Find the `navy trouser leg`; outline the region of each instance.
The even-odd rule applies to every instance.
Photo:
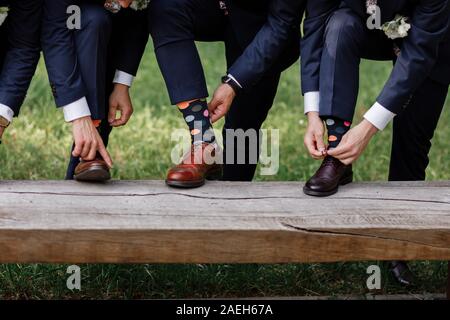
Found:
[[[279,67],[274,67],[253,87],[242,91],[234,100],[230,109],[225,119],[225,124],[223,130],[224,156],[224,162],[231,151],[234,156],[231,163],[225,163],[223,169],[223,175],[222,179],[226,181],[251,181],[255,174],[260,153],[260,137],[259,132],[272,106],[277,90],[280,78],[281,72]],[[244,49],[236,40],[232,29],[226,29],[226,57],[228,66],[232,65],[237,58],[240,57]],[[232,142],[227,139],[227,130],[231,130],[236,133],[237,129],[244,132],[251,130],[256,133],[256,141],[246,137],[245,144],[239,144],[239,139],[235,138]],[[238,163],[238,158],[245,159],[245,163]],[[232,152],[229,148],[233,148]]]
[[[226,117],[223,133],[224,153],[224,161],[228,160],[226,155],[230,152],[229,148],[233,148],[234,160],[230,163],[225,163],[223,170],[223,180],[228,181],[251,181],[254,177],[259,159],[261,142],[259,132],[273,104],[274,99],[276,95],[280,77],[280,72],[268,73],[261,81],[243,94],[236,97]],[[246,139],[245,144],[240,144],[238,139],[234,139],[233,144],[227,140],[227,132],[230,128],[234,132],[241,130],[245,131],[250,130],[256,133],[256,140]],[[240,155],[246,161],[243,163],[237,163]],[[256,150],[256,157],[253,155]]]
[[[75,169],[80,162],[80,159],[77,157],[72,156],[72,152],[74,149],[75,145],[73,144],[71,148],[70,157],[69,163],[66,171],[65,180],[72,180],[74,179]]]
[[[448,86],[429,79],[428,78],[416,92],[407,108],[401,113],[394,118],[393,138],[389,177],[389,181],[415,181],[424,180],[426,175],[426,169],[429,163],[428,155],[431,147],[431,142],[443,108],[448,91]]]
[[[153,39],[157,60],[166,83],[172,105],[185,101],[207,97],[208,93],[202,64],[194,40],[205,41],[222,41],[226,19],[219,7],[219,1],[189,0],[152,0],[149,12],[150,33]]]
[[[103,7],[93,4],[83,4],[81,8],[82,12],[81,29],[75,32],[75,42],[79,65],[82,76],[87,92],[87,99],[93,119],[98,120],[106,119],[107,114],[106,109],[107,98],[106,95],[107,89],[106,77],[108,44],[110,39],[112,26],[111,18],[108,13]],[[79,163],[80,159],[70,154],[70,159],[66,173],[65,180],[73,180],[75,169]],[[104,127],[109,125],[107,121],[103,121],[100,130],[103,140],[107,141],[110,129]]]
[[[359,69],[361,58],[377,60],[389,60],[393,58],[393,44],[382,32],[368,30],[364,20],[362,20],[351,8],[344,7],[337,10],[328,20],[325,33],[324,48],[321,61],[320,78],[320,115],[324,117],[333,117],[352,122],[356,105],[359,88]]]
[[[76,49],[83,81],[87,90],[87,98],[93,119],[98,120],[105,119],[106,69],[108,43],[111,35],[112,23],[110,15],[102,6],[94,4],[83,4],[81,8],[82,12],[81,21],[81,30],[75,32]]]

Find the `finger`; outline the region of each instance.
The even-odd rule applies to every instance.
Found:
[[[329,155],[337,158],[349,152],[350,152],[351,148],[350,146],[346,144],[341,142],[336,148],[335,148],[328,151],[328,153]]]
[[[113,127],[117,127],[125,125],[129,120],[132,114],[132,112],[128,111],[124,111],[126,112],[121,113],[121,117],[118,119],[114,120],[111,124]]]
[[[119,119],[114,121],[111,124],[112,127],[119,127],[123,126],[128,122],[122,119]]]
[[[91,146],[92,142],[90,141],[86,141],[81,152],[81,155],[80,155],[82,159],[88,158],[86,157],[88,156],[91,149]]]
[[[345,164],[350,164],[355,162],[360,158],[361,154],[362,153],[357,150],[352,150],[352,151],[346,154],[343,154],[340,160],[343,162],[344,161],[347,163]]]
[[[342,160],[350,158],[354,158],[355,156],[355,152],[352,150],[345,152],[340,154],[336,156],[333,156],[336,158],[340,160]]]
[[[356,159],[355,159],[352,157],[348,157],[344,159],[339,159],[343,164],[348,165],[352,164]]]
[[[305,139],[304,142],[307,149],[311,156],[316,159],[316,160],[322,156],[322,153],[317,150],[316,148],[316,144],[312,135],[308,135]]]
[[[212,111],[211,116],[211,122],[214,123],[221,119],[225,114],[221,107],[219,107]]]
[[[354,158],[355,157],[351,154],[345,154],[339,157],[337,157],[337,159],[344,163],[344,161],[349,160],[351,160],[351,162]]]
[[[89,153],[85,159],[84,157],[84,160],[89,161],[91,161],[95,159],[97,152],[97,143],[95,142],[93,142],[89,151]]]
[[[80,142],[76,142],[75,145],[74,149],[72,153],[73,156],[76,157],[80,157],[84,146],[84,141],[78,141]]]
[[[108,152],[103,144],[103,142],[102,141],[98,148],[98,150],[104,161],[105,161],[109,168],[111,168],[113,167],[113,163],[111,158]]]
[[[212,113],[217,109],[220,104],[219,100],[214,97],[213,98],[210,102],[209,104],[208,102],[208,109],[210,113]]]
[[[108,122],[111,123],[115,121],[116,120],[117,108],[117,104],[111,103],[113,104],[110,104],[108,115]]]
[[[316,138],[316,142],[318,151],[323,155],[326,149],[326,148],[325,144],[323,140],[323,136],[322,135],[318,135]]]

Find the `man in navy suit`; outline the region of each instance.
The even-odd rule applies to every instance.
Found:
[[[107,73],[103,75],[106,84],[95,89],[96,92],[103,90],[100,95],[101,102],[96,103],[102,108],[102,119],[104,119],[99,125],[98,130],[105,146],[107,146],[109,141],[109,136],[113,127],[119,127],[125,125],[131,117],[133,110],[132,103],[130,97],[129,90],[136,75],[149,37],[147,19],[148,15],[146,10],[138,11],[130,9],[123,9],[111,16],[112,28],[106,51],[106,55],[102,58],[106,61],[106,70],[99,71]],[[80,163],[80,158],[72,155],[67,170],[66,179],[71,180],[76,176],[75,172]],[[103,5],[104,1],[98,1],[99,5]],[[116,113],[120,113],[120,117],[116,119]]]
[[[372,137],[394,118],[394,127],[389,178],[394,181],[424,180],[432,138],[447,96],[450,79],[450,0],[393,1],[389,0],[308,0],[302,47],[302,87],[305,98],[305,111],[308,115],[309,125],[304,141],[312,156],[317,159],[325,158],[320,168],[304,187],[304,193],[314,196],[327,196],[337,192],[339,185],[351,182],[353,177],[351,164],[361,155]],[[350,129],[355,109],[359,86],[359,63],[362,58],[376,60],[394,60],[393,69],[375,103],[364,116],[364,120],[354,128]],[[405,284],[411,283],[411,274],[404,262],[392,262],[391,266],[397,280]],[[394,28],[385,33],[380,27],[395,19]],[[328,151],[323,142],[324,120],[328,131]]]
[[[40,56],[40,33],[42,14],[42,0],[16,0],[14,1],[1,1],[0,6],[4,6],[9,5],[9,11],[6,20],[0,28],[1,45],[0,50],[0,64],[1,68],[0,77],[0,142],[4,131],[18,113],[24,100]]]
[[[42,30],[42,47],[52,90],[57,106],[63,110],[66,121],[72,123],[73,127],[74,143],[73,156],[83,159],[75,169],[75,179],[89,181],[103,181],[110,178],[109,169],[112,165],[112,161],[103,143],[97,128],[100,121],[106,118],[105,109],[106,61],[108,43],[111,35],[111,19],[108,12],[99,4],[92,1],[50,0],[44,0],[44,8]],[[75,15],[79,14],[81,24],[79,27],[69,24],[71,14]]]
[[[351,163],[358,158],[376,132],[383,129],[394,118],[394,134],[390,174],[390,180],[424,180],[432,138],[447,95],[450,78],[449,24],[450,16],[450,2],[441,0],[400,1],[378,0],[317,0],[308,2],[307,15],[304,26],[305,32],[302,44],[302,87],[305,98],[305,108],[310,122],[305,141],[312,156],[319,159],[325,156],[323,165],[303,189],[309,195],[326,196],[336,192],[339,185],[351,182],[352,176]],[[363,122],[349,130],[354,114],[359,86],[359,63],[362,58],[377,60],[394,60],[393,70],[372,108],[366,113]],[[387,34],[379,28],[387,22],[395,20],[396,16],[405,18],[397,20],[397,26]],[[326,122],[330,150],[326,150],[322,141],[323,131],[322,119]]]
[[[233,163],[225,163],[223,170],[223,180],[252,180],[257,165],[250,160],[249,150],[254,149],[247,139],[245,151],[234,142],[235,150],[227,150],[226,130],[251,129],[259,131],[272,105],[276,93],[281,72],[299,59],[300,23],[305,3],[304,0],[231,0],[224,1],[214,0],[209,1],[197,0],[152,0],[149,9],[150,30],[154,43],[156,56],[167,86],[171,102],[179,108],[190,130],[192,141],[192,150],[180,164],[169,170],[166,181],[170,186],[183,187],[197,187],[203,185],[206,178],[218,177],[222,170],[222,166],[204,160],[209,154],[213,155],[217,150],[211,124],[226,114],[224,133],[224,159],[227,159],[227,152],[234,155]],[[223,84],[215,92],[208,108],[206,100],[208,93],[202,65],[195,45],[195,41],[221,41],[225,42],[226,60],[228,70],[222,80]],[[238,164],[237,158],[245,159],[245,164]],[[199,128],[194,127],[196,122],[200,124]],[[259,151],[259,140],[256,147]]]

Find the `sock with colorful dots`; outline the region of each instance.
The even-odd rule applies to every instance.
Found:
[[[192,144],[207,142],[205,143],[213,143],[215,139],[214,131],[212,127],[206,99],[197,99],[193,100],[184,102],[177,104],[179,109],[183,115],[184,119],[188,126],[190,131]]]
[[[332,117],[325,117],[324,120],[325,121],[328,133],[328,142],[329,144],[328,149],[333,149],[337,147],[341,141],[343,136],[348,132],[351,126],[351,122],[349,121],[342,120],[338,118]]]

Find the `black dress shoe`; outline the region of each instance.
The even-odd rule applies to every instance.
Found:
[[[390,262],[389,263],[389,269],[391,272],[395,280],[400,284],[406,286],[410,286],[414,285],[414,279],[415,279],[414,275],[409,268],[406,262],[402,261],[392,261]]]
[[[303,189],[304,193],[311,196],[324,197],[332,195],[336,193],[340,185],[344,185],[353,182],[353,173],[351,165],[345,165],[337,159],[330,156],[327,156],[323,161],[321,166],[314,175],[305,185]]]

